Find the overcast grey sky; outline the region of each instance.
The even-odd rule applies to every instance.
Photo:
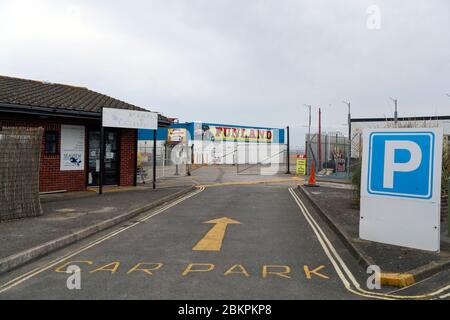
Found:
[[[78,1],[0,0],[0,74],[83,86],[185,121],[201,120],[207,122],[282,127],[289,125],[293,128],[293,143],[301,146],[307,122],[306,104],[323,107],[324,130],[345,130],[346,108],[342,100],[352,101],[354,117],[393,116],[393,106],[388,96],[399,98],[399,116],[450,114],[450,99],[444,93],[450,93],[450,0],[394,0],[378,1],[355,0],[265,1],[261,0],[111,1]],[[367,27],[367,19],[375,17],[367,13],[369,5],[378,5],[381,11],[380,29],[372,30]],[[313,125],[317,126],[317,109],[313,109]]]

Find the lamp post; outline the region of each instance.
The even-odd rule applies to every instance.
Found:
[[[319,162],[317,168],[318,172],[322,170],[322,151],[321,136],[322,118],[321,108],[319,106],[319,118],[318,137],[318,141],[317,145],[318,149],[318,154]]]
[[[310,157],[308,157],[308,149],[310,152],[311,148],[310,144],[311,142],[311,111],[312,105],[304,104],[304,106],[308,108],[309,112],[309,116],[308,131],[308,138],[306,152],[307,157],[307,161],[308,161]],[[309,167],[306,169],[309,170]]]
[[[347,159],[348,163],[347,164],[347,173],[348,179],[350,176],[350,168],[351,150],[351,103],[348,101],[343,101],[343,103],[347,105],[348,109],[348,142]]]
[[[312,105],[309,105],[305,104],[304,106],[308,108],[309,112],[309,118],[308,129],[309,127],[308,132],[308,140],[309,140],[311,132],[311,111]]]
[[[448,236],[450,236],[450,177],[448,177],[448,192],[447,190],[448,196],[447,202],[448,220]],[[450,94],[448,93],[446,93],[446,96],[450,98]]]
[[[202,148],[201,146],[202,150],[202,165],[204,165],[204,140],[205,132],[209,130],[210,129],[209,125],[203,124],[202,125]]]
[[[398,99],[395,99],[391,97],[390,98],[394,103],[395,107],[394,118],[395,127],[397,128],[398,118]]]

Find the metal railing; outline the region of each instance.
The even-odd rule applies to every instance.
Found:
[[[153,179],[152,173],[153,167],[153,157],[156,156],[156,180],[164,178],[186,175],[190,173],[190,164],[191,150],[189,146],[179,146],[164,145],[156,147],[156,152],[153,152],[153,146],[142,146],[138,148],[137,180],[138,183],[145,183]]]
[[[352,144],[347,137],[338,132],[336,133],[332,133],[322,134],[320,137],[320,145],[319,142],[319,135],[317,134],[306,135],[307,170],[309,171],[313,161],[315,170],[320,175],[324,175],[333,178],[349,179],[348,165],[350,165],[350,170],[354,163],[351,158],[348,160],[348,154],[349,148],[352,148]]]

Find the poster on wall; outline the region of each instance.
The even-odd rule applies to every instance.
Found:
[[[340,159],[336,159],[336,172],[346,172],[346,160],[341,158]]]
[[[306,166],[307,160],[306,155],[298,155],[296,162],[296,174],[299,175],[306,175]]]
[[[169,128],[168,131],[168,143],[171,144],[186,143],[187,141],[187,133],[186,129],[182,128]]]
[[[61,136],[60,159],[60,171],[80,171],[84,170],[85,152],[85,126],[63,125],[61,127]]]
[[[209,129],[211,133],[211,140],[218,141],[235,141],[242,142],[265,143],[273,143],[273,130],[263,129],[250,128],[234,127],[225,127],[210,125]]]

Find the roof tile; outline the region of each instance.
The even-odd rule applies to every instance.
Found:
[[[56,84],[4,76],[0,76],[0,103],[33,106],[37,106],[46,108],[63,109],[100,113],[102,107],[107,107],[133,110],[148,111],[148,110],[90,90],[86,88],[60,84]]]

